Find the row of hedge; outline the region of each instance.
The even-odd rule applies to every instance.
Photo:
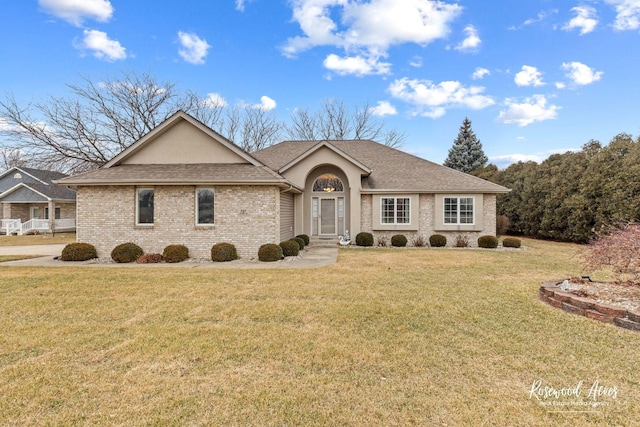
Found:
[[[374,245],[374,237],[372,233],[366,232],[361,232],[356,235],[355,241],[357,246],[369,247]],[[499,242],[497,237],[490,235],[486,235],[478,238],[477,242],[479,248],[497,248]],[[445,247],[447,244],[447,237],[441,234],[435,234],[428,237],[430,247]],[[395,247],[405,247],[409,241],[403,234],[398,234],[391,237],[391,245]],[[521,248],[521,242],[518,238],[507,237],[503,239],[503,247],[517,248]],[[469,246],[468,238],[461,236],[456,241],[456,246],[461,247]],[[426,246],[426,243],[420,235],[413,240],[413,246]],[[379,246],[386,246],[386,239],[379,238]]]
[[[165,247],[162,254],[145,254],[140,246],[132,242],[118,244],[110,253],[112,260],[118,263],[157,263],[161,262],[174,263],[182,262],[189,258],[188,248],[184,245],[178,244]],[[278,245],[272,244],[263,245],[258,252],[258,256],[261,261],[274,261],[279,260],[286,256],[297,256],[302,249],[310,242],[309,236],[302,234],[283,242]],[[72,243],[65,246],[61,255],[61,261],[86,261],[97,257],[97,251],[93,245],[86,243]],[[211,260],[217,262],[225,262],[238,259],[236,247],[230,243],[222,242],[211,246]]]

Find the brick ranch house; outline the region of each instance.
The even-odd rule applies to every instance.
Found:
[[[506,188],[425,160],[372,141],[286,141],[249,154],[188,114],[179,111],[97,170],[61,179],[56,182],[77,188],[77,241],[94,244],[100,256],[107,256],[116,245],[130,241],[138,244],[148,253],[160,253],[168,244],[185,244],[193,257],[209,258],[211,245],[220,242],[234,243],[241,257],[256,257],[258,248],[264,243],[277,243],[303,233],[317,240],[336,240],[348,230],[352,238],[360,231],[372,232],[375,236],[403,234],[410,240],[419,234],[426,239],[434,233],[447,235],[450,241],[459,234],[469,235],[472,245],[480,235],[496,233],[496,194],[507,192]]]

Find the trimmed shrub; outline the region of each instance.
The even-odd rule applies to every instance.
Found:
[[[406,236],[399,234],[397,235],[393,235],[391,238],[391,245],[395,247],[404,247],[407,245],[408,241],[406,237]]]
[[[374,242],[374,239],[372,233],[366,232],[361,232],[356,235],[356,245],[359,246],[373,246]]]
[[[298,244],[295,240],[289,240],[281,242],[279,246],[282,248],[282,252],[283,256],[287,257],[288,256],[296,256],[299,254],[299,250],[300,248]]]
[[[94,246],[90,244],[86,243],[72,243],[67,245],[62,249],[61,260],[64,261],[85,261],[90,259],[97,258],[97,252]]]
[[[425,238],[421,235],[416,235],[412,240],[412,245],[415,247],[423,247],[427,245]]]
[[[388,244],[388,240],[387,236],[383,235],[376,237],[377,242],[377,246],[384,247],[386,247]]]
[[[469,247],[469,237],[465,235],[457,235],[455,239],[454,246],[460,248]]]
[[[446,236],[439,234],[435,234],[429,237],[429,243],[431,247],[445,247],[447,242]]]
[[[237,251],[235,246],[231,243],[221,242],[223,243],[218,243],[212,246],[211,251],[211,257],[212,261],[219,262],[225,262],[232,261],[238,259]]]
[[[176,263],[184,261],[188,259],[189,255],[188,248],[183,245],[180,244],[176,245],[170,245],[165,247],[162,255],[165,262],[172,263]]]
[[[137,258],[135,262],[139,264],[144,264],[159,263],[163,261],[163,255],[161,254],[145,254]]]
[[[111,253],[111,257],[115,262],[120,263],[129,263],[134,261],[138,258],[143,255],[143,251],[141,247],[134,243],[129,242],[118,245],[113,249]]]
[[[497,248],[499,242],[497,237],[490,235],[486,235],[478,238],[478,246],[481,248],[491,248],[489,249]]]
[[[270,244],[265,244],[260,247],[258,251],[258,256],[259,260],[265,262],[269,262],[278,261],[282,259],[283,253],[281,246],[273,243],[268,243]]]
[[[503,247],[516,248],[520,248],[521,246],[521,240],[517,238],[511,237],[508,237],[504,238],[502,243]]]
[[[299,245],[299,249],[302,250],[306,245],[306,244],[303,238],[299,237],[294,237],[294,238],[290,240],[292,240],[296,241]]]
[[[308,235],[304,234],[301,234],[296,236],[296,237],[301,238],[304,240],[305,246],[308,246],[310,242],[310,239]]]

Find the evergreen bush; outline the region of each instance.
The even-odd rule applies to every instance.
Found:
[[[306,245],[306,244],[303,238],[299,237],[294,237],[292,240],[296,241],[299,245],[299,249],[302,250]]]
[[[111,257],[115,262],[120,263],[129,263],[134,261],[138,258],[143,255],[143,251],[141,247],[136,244],[131,242],[127,242],[116,246],[111,253]]]
[[[212,261],[219,262],[225,262],[232,261],[238,259],[237,251],[235,246],[231,243],[221,242],[223,243],[218,243],[212,246],[211,251],[211,257]]]
[[[435,234],[429,237],[429,243],[431,247],[445,247],[447,242],[446,236],[439,234]]]
[[[405,247],[408,242],[407,237],[401,234],[397,234],[399,235],[393,235],[391,238],[391,245],[395,247]]]
[[[361,232],[356,235],[356,245],[359,246],[364,246],[366,247],[373,246],[374,242],[374,239],[372,233],[366,232]]]
[[[478,246],[481,248],[488,248],[490,249],[497,248],[499,242],[497,237],[490,235],[485,235],[478,238]]]
[[[299,254],[299,250],[300,248],[298,243],[294,240],[288,240],[280,243],[280,247],[282,248],[282,252],[283,256],[287,257],[288,256],[296,256]]]
[[[258,257],[260,261],[267,262],[271,262],[278,261],[282,259],[283,253],[281,246],[273,243],[268,243],[270,244],[265,244],[260,247],[258,251]]]
[[[86,243],[70,243],[65,246],[62,251],[61,258],[62,261],[85,261],[90,259],[97,258],[97,253],[96,249],[93,245]]]
[[[310,239],[308,235],[304,234],[300,234],[300,235],[295,236],[301,238],[304,240],[305,246],[308,246],[310,242]]]
[[[180,244],[176,245],[170,245],[164,248],[162,256],[165,262],[172,263],[176,263],[181,262],[186,260],[189,256],[188,248],[183,245]]]
[[[521,240],[517,238],[511,237],[505,237],[502,242],[503,247],[516,248],[520,248],[521,246]]]

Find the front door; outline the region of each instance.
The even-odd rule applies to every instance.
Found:
[[[320,235],[333,235],[337,234],[336,229],[336,198],[321,198],[320,201]]]
[[[40,208],[38,207],[32,206],[30,209],[30,219],[39,219],[40,217]]]
[[[312,197],[312,235],[323,236],[334,236],[344,233],[345,213],[345,198],[340,196],[338,197]]]

